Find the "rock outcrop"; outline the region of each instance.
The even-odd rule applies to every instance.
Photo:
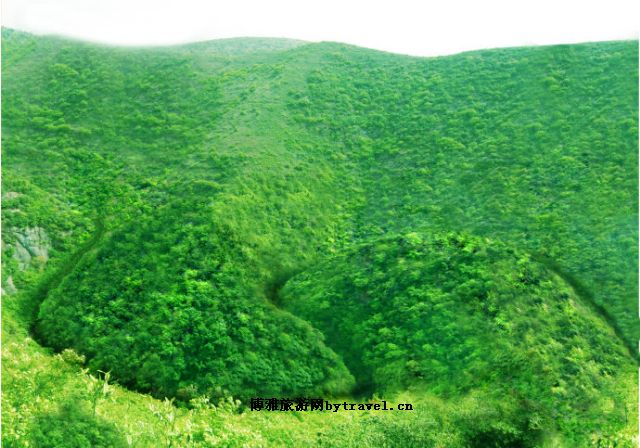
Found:
[[[17,290],[14,284],[12,276],[9,276],[5,282],[1,290],[2,295],[9,295],[14,294],[18,291]]]
[[[48,261],[49,255],[49,250],[51,247],[51,241],[45,230],[40,227],[27,227],[27,228],[16,230],[14,234],[16,240],[14,246],[13,258],[18,261],[19,269],[24,270],[31,266],[35,259],[43,264]]]

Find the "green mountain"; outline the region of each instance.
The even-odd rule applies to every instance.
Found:
[[[417,446],[632,446],[637,417],[638,171],[638,43],[634,41],[477,51],[439,58],[413,58],[335,43],[243,38],[158,48],[117,48],[2,29],[3,442],[10,446]],[[261,413],[246,409],[251,397],[301,397],[356,401],[372,399],[414,403],[415,412]]]

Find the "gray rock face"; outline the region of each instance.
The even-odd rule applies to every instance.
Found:
[[[35,259],[43,263],[48,260],[48,253],[51,246],[51,240],[42,227],[29,227],[15,231],[16,242],[14,248],[13,256],[17,261],[21,270],[27,269]]]
[[[12,276],[9,276],[6,281],[3,288],[2,289],[2,295],[8,295],[13,294],[17,292],[17,290],[14,284]]]

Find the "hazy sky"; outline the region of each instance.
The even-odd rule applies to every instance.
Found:
[[[474,49],[537,44],[545,44],[638,38],[639,0],[509,0],[370,1],[326,0],[319,1],[287,0],[235,0],[231,1],[205,0],[2,0],[2,25],[37,33],[52,33],[119,45],[157,45],[242,36],[286,37],[314,41],[327,40],[344,42],[371,48],[415,55],[439,55]]]

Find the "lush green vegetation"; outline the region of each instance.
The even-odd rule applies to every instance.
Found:
[[[637,254],[638,42],[624,42],[483,51],[438,58],[413,58],[331,43],[308,44],[284,39],[234,39],[155,49],[114,48],[2,30],[3,260],[3,443],[9,446],[402,446],[631,446],[636,426]],[[414,413],[272,414],[246,412],[246,399],[253,396],[315,395],[414,402]]]
[[[340,142],[338,149],[362,180],[363,205],[358,208],[357,229],[362,235],[415,229],[467,231],[507,241],[532,253],[549,256],[578,277],[592,290],[596,299],[619,322],[630,346],[636,347],[639,331],[637,316],[637,163],[638,108],[637,43],[610,43],[468,53],[455,58],[415,59],[369,52],[338,45],[328,46],[325,65],[309,74],[308,91],[293,97],[292,108],[299,110],[298,120]]]
[[[274,308],[267,300],[259,300],[243,267],[247,262],[234,235],[201,210],[207,208],[203,202],[184,200],[159,207],[138,219],[135,224],[114,232],[109,239],[93,256],[84,258],[82,264],[49,296],[40,309],[38,333],[58,351],[70,346],[90,357],[89,366],[97,370],[113,370],[121,383],[162,397],[170,396],[188,399],[203,395],[216,398],[225,388],[228,393],[245,398],[256,396],[298,396],[305,393],[319,396],[349,392],[353,379],[340,359],[323,344],[321,334],[306,323]]]
[[[421,236],[415,232],[399,237],[386,238],[360,246],[324,262],[290,280],[283,290],[283,301],[293,313],[306,319],[326,335],[328,344],[338,352],[363,388],[390,392],[426,386],[430,392],[453,399],[490,384],[492,401],[516,404],[517,423],[504,420],[518,430],[517,440],[524,445],[536,443],[539,432],[555,430],[558,425],[564,433],[580,432],[581,425],[593,426],[625,420],[624,390],[619,389],[610,373],[634,370],[624,345],[602,319],[597,319],[566,284],[546,268],[497,243],[463,235]],[[616,402],[617,416],[609,413],[604,419],[597,396],[606,390],[605,395]]]

